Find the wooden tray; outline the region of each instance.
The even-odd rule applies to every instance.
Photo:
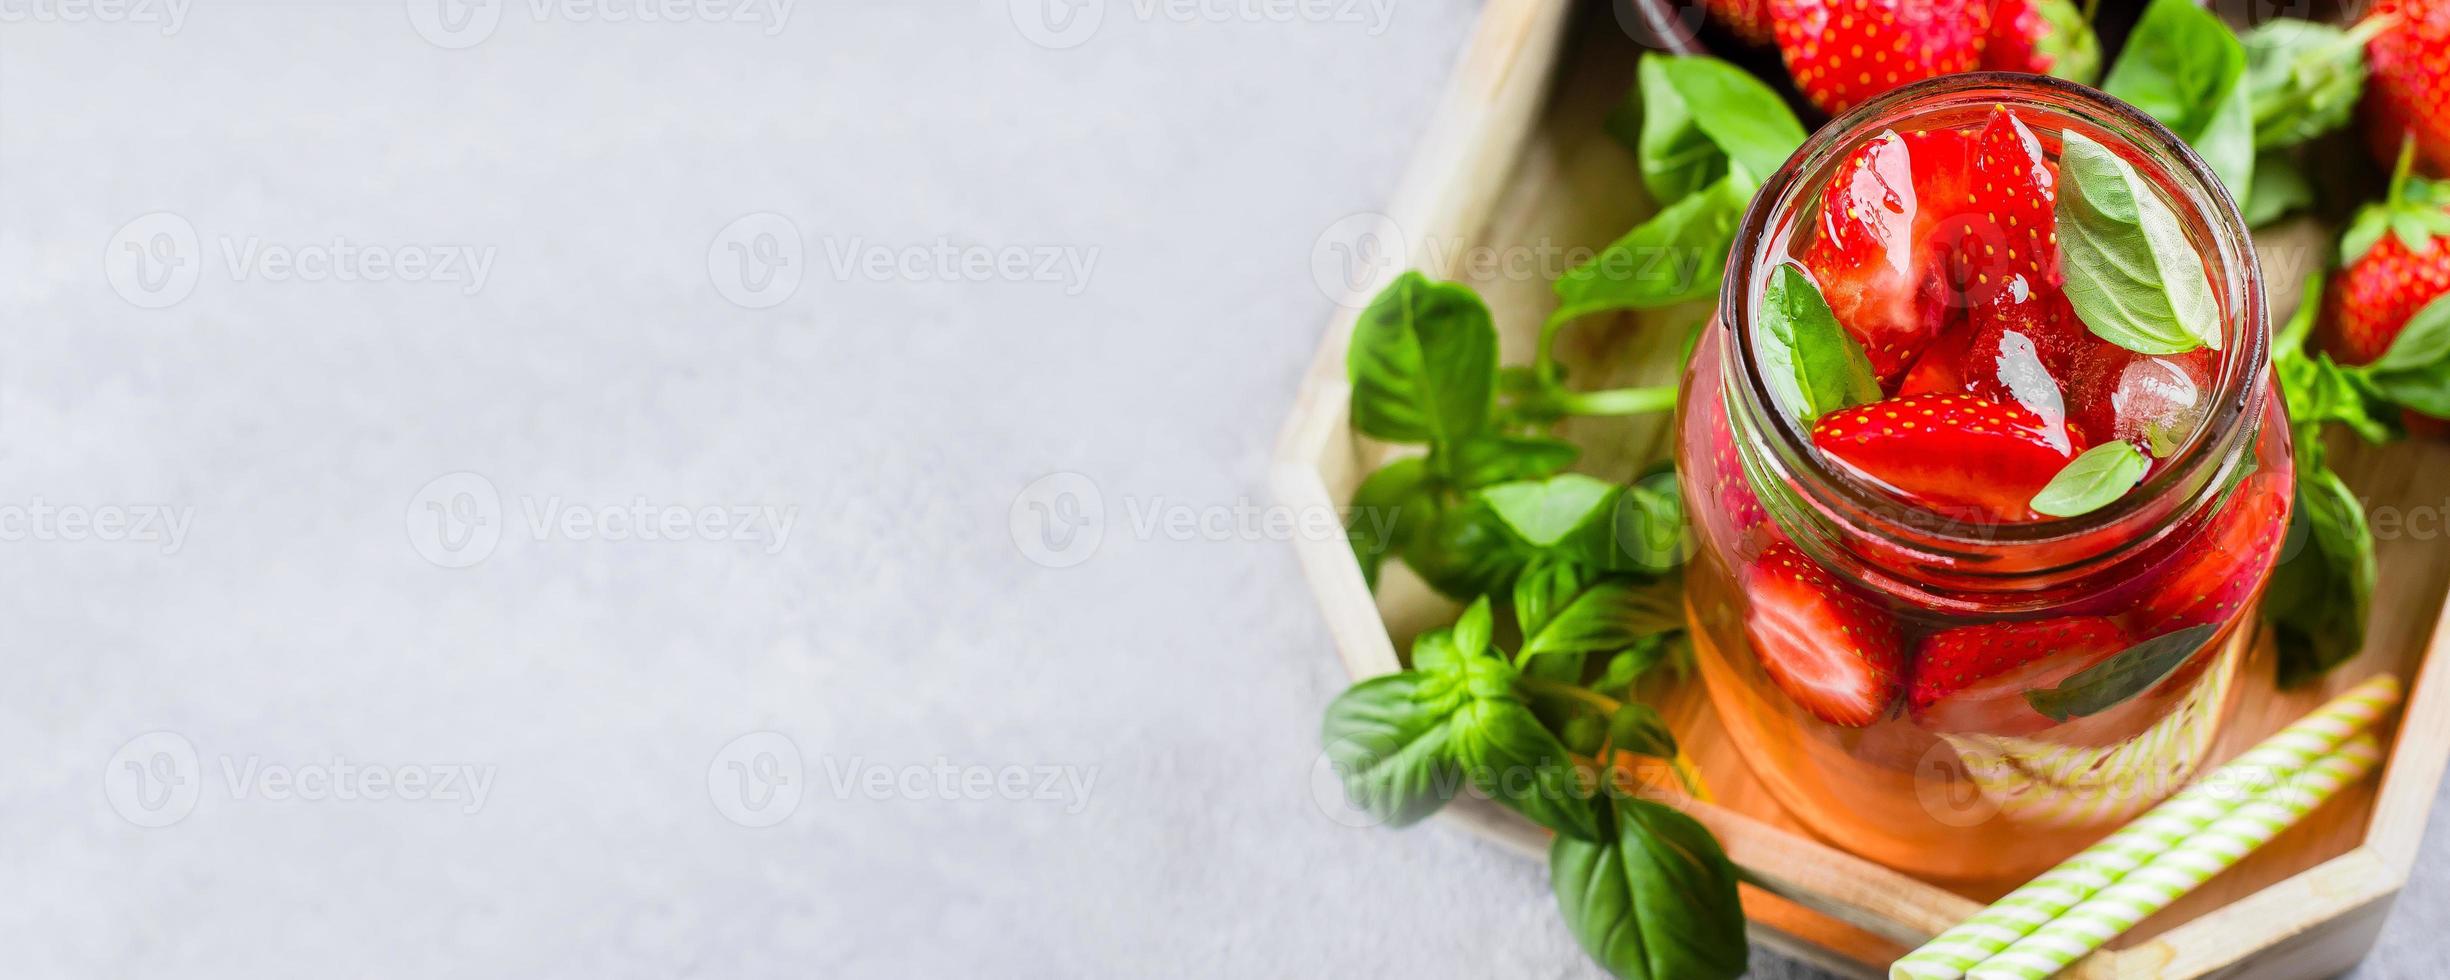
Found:
[[[2383,734],[2393,749],[2380,779],[2363,782],[2230,872],[2068,970],[2071,977],[2313,977],[2344,971],[2369,949],[2409,871],[2450,745],[2450,657],[2433,649],[2450,579],[2450,551],[2434,538],[2450,531],[2450,446],[2423,441],[2373,448],[2340,442],[2333,459],[2374,512],[2432,513],[2379,541],[2380,583],[2366,649],[2313,690],[2274,691],[2265,648],[2250,665],[2239,707],[2216,753],[2225,758],[2364,677],[2390,670],[2412,683],[2406,710]],[[1502,262],[1438,261],[1472,254],[1521,259],[1604,245],[1650,211],[1631,155],[1600,132],[1602,118],[1630,86],[1646,34],[1617,20],[1627,4],[1579,5],[1553,0],[1490,0],[1441,107],[1387,213],[1367,219],[1398,259],[1358,271],[1356,296],[1369,297],[1406,266],[1474,285],[1494,311],[1506,363],[1526,363],[1560,266],[1531,274]],[[1743,888],[1754,939],[1845,975],[1878,976],[1892,959],[1977,910],[1997,892],[1943,887],[1875,865],[1810,836],[1767,795],[1724,736],[1698,681],[1663,706],[1719,800],[1690,808],[1764,886]],[[1272,480],[1282,503],[1304,512],[1340,506],[1389,451],[1350,432],[1343,352],[1358,311],[1346,307],[1329,325],[1280,442]],[[1418,631],[1448,621],[1456,610],[1392,562],[1374,597],[1341,536],[1297,542],[1343,662],[1356,679],[1399,670],[1398,650]],[[1561,348],[1580,386],[1668,383],[1684,328],[1710,314],[1708,303],[1571,327]],[[1664,448],[1664,419],[1573,420],[1567,433],[1587,448],[1580,470],[1620,480]],[[2259,238],[2275,320],[2295,308],[2302,278],[2328,247],[2324,231],[2305,221]],[[1545,832],[1486,802],[1460,798],[1444,816],[1533,857],[1545,853]]]

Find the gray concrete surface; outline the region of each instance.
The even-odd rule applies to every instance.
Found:
[[[1309,276],[1313,241],[1334,220],[1383,204],[1475,11],[1459,0],[1346,7],[1113,3],[1083,26],[1002,1],[727,4],[144,2],[133,7],[42,4],[0,10],[0,247],[8,340],[0,355],[0,792],[0,973],[13,977],[638,976],[1593,976],[1553,913],[1543,870],[1445,827],[1395,833],[1338,826],[1311,797],[1316,715],[1343,682],[1290,548],[1264,522],[1264,459],[1330,305]],[[2363,978],[2442,977],[2450,858],[2437,823],[2427,865]],[[1759,976],[1806,975],[1764,955]],[[1084,529],[1064,542],[1014,527]]]

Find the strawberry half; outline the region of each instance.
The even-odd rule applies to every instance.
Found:
[[[1982,58],[1983,69],[2053,75],[2083,84],[2092,84],[2101,64],[2098,37],[2072,0],[2002,0],[1992,9],[1992,21]]]
[[[2039,519],[2029,501],[2087,444],[2069,425],[2048,423],[2030,409],[1966,394],[1918,394],[1829,413],[1812,428],[1812,441],[1838,468],[1930,510],[1969,519],[2019,522]]]
[[[1978,69],[1990,23],[1989,0],[1768,0],[1774,37],[1795,83],[1813,104],[1834,115],[1893,88],[1924,79]]]
[[[1886,717],[1902,683],[1902,634],[1893,619],[1876,605],[1846,587],[1791,545],[1781,541],[1766,548],[1745,574],[1745,590],[1750,602],[1745,629],[1753,651],[1772,682],[1800,707],[1823,721],[1846,727],[1864,727]]]
[[[2387,17],[2394,19],[2365,45],[2370,72],[2361,106],[2367,137],[2377,159],[2387,164],[2399,153],[2403,140],[2413,137],[2420,171],[2439,177],[2450,177],[2450,5],[2433,0],[2376,0],[2367,19]]]
[[[2061,280],[2055,229],[2055,165],[2048,161],[2038,138],[2011,110],[1996,106],[1971,141],[1971,163],[1962,179],[1962,196],[1947,204],[1937,232],[1953,253],[1951,275],[1967,306],[1978,307],[2008,292],[2014,279],[2022,278],[2032,290],[2055,290]]]
[[[1847,157],[1821,195],[1816,235],[1806,249],[1803,260],[1842,325],[1862,345],[1884,386],[1900,377],[1947,322],[1943,252],[1930,244],[1943,204],[1951,198],[1971,144],[1964,135],[1943,131],[1920,132],[1907,136],[1884,130]]]
[[[2102,617],[2068,617],[2054,619],[1957,627],[1932,634],[1920,643],[1914,661],[1909,710],[1916,725],[1935,732],[1969,732],[2000,735],[2027,735],[2053,726],[2024,700],[2024,691],[2051,687],[2131,646],[2128,634],[2113,620]]]
[[[2291,483],[2277,471],[2262,471],[2241,482],[2213,519],[2212,529],[2184,548],[2178,563],[2135,609],[2130,620],[2137,636],[2153,636],[2188,627],[2228,621],[2244,610],[2266,578],[2287,531]]]

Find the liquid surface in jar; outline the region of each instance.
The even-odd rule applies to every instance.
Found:
[[[2042,520],[2033,499],[2081,453],[2120,440],[2136,446],[2147,476],[2195,434],[2210,402],[2221,355],[2209,346],[2167,356],[2137,353],[2094,333],[2069,301],[2059,242],[2061,134],[2006,106],[1995,106],[1963,127],[1880,131],[1849,152],[1791,227],[1789,259],[1808,273],[1846,333],[1867,355],[1881,398],[1818,417],[1809,437],[1830,468],[1931,512],[1967,521],[2018,523]]]

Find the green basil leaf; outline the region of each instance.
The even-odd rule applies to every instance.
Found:
[[[1352,425],[1357,431],[1387,441],[1430,444],[1434,448],[1450,446],[1486,428],[1493,409],[1497,354],[1496,336],[1489,312],[1472,290],[1452,283],[1432,283],[1417,272],[1407,272],[1379,294],[1358,318],[1348,350],[1348,374],[1352,384]]]
[[[1466,655],[1454,641],[1451,628],[1437,628],[1422,632],[1415,637],[1411,650],[1411,666],[1416,670],[1436,674],[1460,669]]]
[[[2448,296],[2430,301],[2413,314],[2381,358],[2363,368],[2361,374],[2381,397],[2419,412],[2439,417],[2450,416],[2450,304]]]
[[[1408,538],[1401,553],[1404,563],[1439,593],[1458,600],[1505,592],[1534,551],[1514,536],[1480,496],[1474,495],[1444,507],[1427,520],[1418,533]]]
[[[1540,481],[1509,482],[1485,487],[1478,493],[1515,534],[1532,547],[1543,549],[1553,547],[1582,525],[1606,517],[1621,487],[1583,474],[1565,473]]]
[[[1865,351],[1840,324],[1818,287],[1799,266],[1784,263],[1773,272],[1762,296],[1757,332],[1765,376],[1789,409],[1807,424],[1825,414],[1880,399],[1881,390]]]
[[[1327,709],[1320,734],[1329,760],[1341,778],[1349,800],[1379,822],[1400,827],[1429,816],[1453,796],[1462,783],[1462,771],[1446,747],[1452,733],[1448,716],[1419,697],[1432,682],[1424,673],[1406,672],[1360,681],[1337,697]]]
[[[1606,664],[1601,678],[1592,685],[1602,690],[1624,690],[1667,658],[1670,637],[1680,634],[1661,633],[1641,638],[1631,647],[1612,656]]]
[[[1455,447],[1446,465],[1456,487],[1469,488],[1500,482],[1544,477],[1558,472],[1573,463],[1580,453],[1579,446],[1565,440],[1542,436],[1484,435],[1467,439]]]
[[[1606,524],[1585,523],[1560,549],[1571,557],[1605,571],[1662,574],[1680,565],[1690,551],[1692,542],[1673,465],[1663,465],[1622,488],[1611,504]]]
[[[1588,583],[1582,566],[1549,556],[1542,556],[1531,560],[1516,580],[1512,597],[1518,632],[1525,637],[1534,636],[1561,610],[1583,591]]]
[[[1420,457],[1409,457],[1388,463],[1367,477],[1355,492],[1344,520],[1348,540],[1363,570],[1365,579],[1374,589],[1380,567],[1387,556],[1401,548],[1408,535],[1433,518],[1436,504],[1429,494],[1426,461]]]
[[[2293,146],[2346,124],[2362,92],[2367,73],[2363,47],[2371,35],[2367,25],[2360,25],[2355,33],[2327,24],[2291,18],[2274,18],[2246,33],[2242,40],[2256,147],[2264,149]]]
[[[2262,614],[2274,624],[2282,686],[2294,686],[2315,678],[2357,654],[2362,649],[2377,571],[2372,537],[2361,502],[2327,463],[2319,441],[2302,434],[2297,442],[2296,495],[2287,544],[2266,588]]]
[[[2169,206],[2125,160],[2078,132],[2064,135],[2056,212],[2067,299],[2094,335],[2141,354],[2173,354],[2221,344],[2221,313],[2199,255]]]
[[[1616,749],[1651,758],[1674,759],[1678,753],[1678,745],[1673,733],[1657,710],[1646,704],[1630,703],[1622,706],[1610,718],[1607,725],[1607,743]]]
[[[1451,628],[1452,642],[1458,650],[1467,655],[1477,655],[1489,650],[1493,639],[1493,617],[1488,598],[1483,596],[1474,600],[1463,612]]]
[[[2325,286],[2328,270],[2319,268],[2309,274],[2301,289],[2299,304],[2289,319],[2274,335],[2272,355],[2275,361],[2293,357],[2302,357],[2306,341],[2310,338],[2320,311],[2320,300]]]
[[[1698,192],[1676,201],[1556,281],[1554,289],[1561,302],[1554,318],[1568,319],[1611,310],[1655,308],[1714,295],[1723,276],[1737,227],[1756,184],[1741,174],[1729,173]]]
[[[2266,151],[2258,156],[2251,190],[2241,203],[2241,215],[2250,227],[2263,227],[2291,213],[2311,206],[2314,201],[2313,189],[2296,158],[2285,151]]]
[[[2218,630],[2217,623],[2183,629],[2146,640],[2064,680],[2056,688],[2025,691],[2024,698],[2036,711],[2057,722],[2097,714],[2145,692],[2168,677],[2195,655]]]
[[[1698,124],[1691,106],[1669,78],[1667,66],[1672,57],[1653,53],[1642,56],[1637,69],[1637,84],[1609,120],[1610,131],[1635,152],[1644,184],[1654,201],[1663,204],[1680,200],[1726,174],[1729,157]]]
[[[1727,62],[1704,56],[1672,56],[1653,53],[1644,55],[1638,71],[1643,114],[1638,154],[1645,184],[1658,202],[1673,202],[1698,191],[1727,174],[1730,160],[1755,181],[1777,171],[1804,141],[1805,131],[1781,97],[1755,76]]]
[[[2151,463],[2144,452],[2126,440],[2115,440],[2087,450],[2069,462],[2033,499],[2030,506],[2038,513],[2056,517],[2071,517],[2090,512],[2121,498],[2140,481]]]
[[[1521,700],[1509,698],[1476,698],[1460,708],[1449,722],[1449,742],[1468,777],[1487,795],[1561,835],[1596,840],[1601,834],[1595,787],[1567,749]]]
[[[1611,835],[1601,843],[1559,836],[1550,845],[1551,884],[1567,926],[1586,952],[1613,975],[1631,980],[1731,980],[1745,973],[1749,951],[1737,888],[1738,874],[1711,833],[1689,817],[1663,805],[1640,799],[1613,800]]]
[[[1635,583],[1615,578],[1594,583],[1554,615],[1537,633],[1527,637],[1516,661],[1526,665],[1543,656],[1614,652],[1627,648],[1647,637],[1680,629],[1684,626],[1680,589],[1675,582]]]
[[[2255,148],[2253,107],[2246,79],[2246,55],[2240,40],[2217,15],[2188,0],[2153,0],[2140,18],[2101,88],[2156,118],[2190,144],[2235,197],[2246,194],[2251,184]]]

